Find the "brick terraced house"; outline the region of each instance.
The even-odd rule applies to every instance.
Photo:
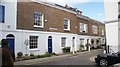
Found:
[[[10,50],[11,48],[11,52],[15,54],[16,57],[18,52],[22,52],[24,54],[45,54],[46,52],[51,53],[63,53],[62,48],[67,47],[71,47],[71,51],[75,50],[75,51],[79,50],[80,46],[80,44],[84,45],[88,43],[95,47],[99,46],[100,44],[104,44],[105,42],[105,25],[101,22],[94,20],[86,16],[82,15],[82,12],[74,8],[67,6],[63,6],[45,1],[41,1],[33,0],[35,1],[25,2],[7,2],[1,1],[0,4],[0,40],[4,38],[8,39]],[[90,42],[93,41],[92,43]],[[98,41],[99,39],[99,43]]]

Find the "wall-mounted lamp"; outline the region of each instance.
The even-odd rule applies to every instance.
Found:
[[[45,20],[46,23],[48,20]]]

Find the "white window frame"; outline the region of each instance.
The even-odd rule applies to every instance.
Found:
[[[31,36],[29,36],[29,48],[31,50],[38,50],[38,37],[40,36],[32,36],[33,37],[37,37],[37,42],[32,42],[30,41],[33,39],[30,39]],[[34,43],[35,46],[35,43],[37,43],[37,48],[30,48],[31,44],[32,43]],[[34,41],[34,39],[32,40]]]
[[[82,23],[80,23],[79,27],[80,25],[80,32],[86,31],[83,33],[88,33],[88,24]]]
[[[44,14],[43,14],[39,12],[34,12],[34,27],[44,28]],[[36,18],[35,19],[35,15],[36,13],[42,15],[42,20],[41,18],[42,22],[42,25],[35,25],[35,22],[39,20],[40,22],[40,19]]]
[[[92,30],[93,34],[98,34],[98,26],[94,25],[92,25]]]
[[[81,38],[80,39],[80,45],[85,45],[85,39]]]
[[[67,30],[70,31],[70,19],[64,18],[64,22],[66,20],[68,20],[68,29],[63,28],[65,29],[63,30]]]
[[[61,47],[66,47],[66,46],[67,41],[66,43],[67,39],[66,37],[61,37]],[[65,43],[63,43],[63,38],[64,38],[65,42],[64,40]]]
[[[102,35],[104,35],[104,30],[102,30]]]

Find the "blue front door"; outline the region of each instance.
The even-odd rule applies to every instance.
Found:
[[[14,47],[15,47],[14,44],[14,38],[12,37],[7,37],[8,43],[9,48],[13,59],[15,62],[15,58]]]
[[[14,39],[7,39],[8,41],[8,45],[10,49],[10,51],[13,55],[14,51]]]
[[[52,52],[52,39],[48,39],[48,53],[51,54]]]

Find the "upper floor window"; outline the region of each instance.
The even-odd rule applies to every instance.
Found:
[[[102,35],[104,35],[104,30],[102,30]]]
[[[4,23],[5,17],[5,6],[0,5],[0,23]]]
[[[88,31],[88,25],[83,23],[80,23],[80,32],[82,32],[87,33]]]
[[[34,49],[38,48],[38,36],[30,36],[29,39],[29,47],[30,49]]]
[[[64,30],[70,30],[70,20],[65,18],[64,21]]]
[[[118,19],[120,19],[120,0],[118,3],[118,13],[119,11]]]
[[[92,25],[92,30],[93,34],[98,34],[98,27],[94,25]]]
[[[62,37],[61,40],[61,47],[65,47],[66,45],[66,37]]]
[[[38,12],[34,12],[34,27],[39,27],[43,28],[44,27],[43,23],[44,24],[43,14]]]

